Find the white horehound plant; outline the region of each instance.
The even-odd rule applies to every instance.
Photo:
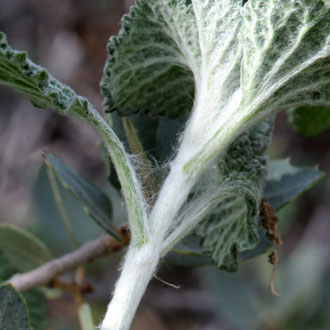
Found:
[[[235,269],[237,252],[253,248],[257,242],[256,219],[265,173],[266,158],[265,153],[271,137],[273,115],[282,110],[289,110],[294,122],[299,117],[299,125],[325,124],[323,118],[330,122],[330,0],[250,0],[246,3],[236,0],[138,0],[122,21],[123,25],[118,37],[112,37],[108,45],[109,57],[102,83],[105,111],[116,111],[123,116],[139,113],[176,117],[190,110],[190,115],[168,166],[169,172],[157,191],[152,205],[147,201],[136,171],[125,149],[107,121],[103,119],[90,103],[59,82],[44,69],[32,63],[23,52],[15,51],[8,45],[4,34],[0,34],[0,83],[7,85],[26,95],[36,107],[53,109],[61,114],[74,114],[93,125],[100,134],[108,150],[117,173],[127,209],[131,240],[112,298],[101,326],[101,330],[124,330],[129,328],[139,303],[162,257],[199,224],[197,231],[209,238],[204,242],[221,269]],[[217,214],[223,218],[216,228],[211,226]],[[305,112],[315,121],[307,122],[302,120]]]

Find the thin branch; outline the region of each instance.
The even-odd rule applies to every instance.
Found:
[[[122,238],[121,242],[116,241],[113,237],[107,235],[90,242],[88,242],[76,250],[63,256],[53,260],[31,271],[21,274],[14,275],[9,281],[16,289],[22,292],[30,289],[48,284],[48,283],[59,275],[65,272],[70,271],[84,264],[90,263],[92,261],[97,258],[105,255],[111,252],[117,251],[125,246],[129,244],[129,235],[127,229],[122,229],[120,233]]]

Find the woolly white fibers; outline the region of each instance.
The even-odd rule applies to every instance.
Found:
[[[114,294],[108,308],[104,319],[100,328],[102,330],[127,330],[129,329],[137,308],[149,282],[155,272],[159,259],[159,247],[148,243],[140,248],[132,246],[131,245],[126,255],[121,275],[116,284]]]

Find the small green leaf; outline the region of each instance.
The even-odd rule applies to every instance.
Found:
[[[45,161],[50,170],[54,171],[60,181],[64,186],[82,206],[85,212],[102,228],[111,235],[118,239],[120,239],[114,226],[111,221],[112,213],[112,207],[111,202],[105,193],[89,183],[79,176],[71,171],[64,163],[52,155],[46,152],[44,152]]]
[[[291,124],[299,134],[308,137],[314,136],[326,130],[330,129],[330,106],[324,107],[320,107],[322,106],[317,107],[305,106],[306,107],[301,107],[293,110],[289,112],[289,119]]]
[[[28,271],[37,267],[45,263],[51,259],[52,255],[46,245],[35,236],[28,232],[22,229],[8,225],[0,225],[0,250],[3,254],[7,260],[10,260],[10,262],[18,271],[23,272]]]
[[[0,285],[0,329],[7,330],[32,330],[29,318],[26,304],[23,298],[20,293],[16,291],[12,285],[7,284],[5,285]]]
[[[29,315],[30,321],[32,326],[34,330],[43,330],[48,329],[49,323],[47,315],[48,314],[47,301],[44,293],[39,289],[40,290],[36,289],[24,292],[23,296],[27,304]]]
[[[286,205],[298,197],[304,192],[308,190],[324,176],[324,173],[315,168],[307,167],[296,167],[291,165],[288,159],[283,160],[274,160],[269,163],[268,168],[268,174],[266,184],[264,190],[264,195],[268,200],[269,204],[277,210],[279,210]]]

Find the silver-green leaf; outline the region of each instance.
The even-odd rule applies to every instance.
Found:
[[[202,249],[205,254],[209,254],[219,268],[229,271],[235,271],[237,267],[237,257],[238,253],[255,247],[259,239],[257,231],[258,227],[257,217],[259,213],[259,204],[266,172],[267,159],[266,152],[272,136],[273,120],[267,120],[254,127],[239,137],[229,149],[226,155],[219,165],[219,185],[231,187],[233,192],[223,199],[200,224],[197,228],[196,232],[202,239]]]
[[[192,109],[194,94],[199,93],[201,88],[200,81],[206,77],[204,83],[214,87],[213,97],[219,102],[219,106],[225,103],[239,84],[239,67],[241,56],[237,35],[241,21],[237,1],[217,1],[213,0],[188,2],[183,0],[139,0],[122,22],[123,26],[119,36],[110,38],[108,47],[109,59],[106,66],[102,84],[106,110],[111,111],[117,110],[121,115],[129,115],[136,112],[148,112],[158,115],[164,114],[170,117],[174,117]]]
[[[258,111],[267,110],[266,113],[284,109],[305,106],[330,106],[330,0],[250,0],[244,7],[243,13],[244,21],[242,31],[242,45],[244,56],[242,68],[242,83],[244,104]]]
[[[148,1],[140,0],[122,20],[123,26],[119,36],[111,38],[108,45],[109,60],[106,66],[102,84],[102,90],[105,97],[105,110],[118,110],[121,115],[128,115],[138,111],[175,116],[191,109],[194,91],[193,75],[182,52],[183,49],[191,58],[192,63],[198,62],[200,54],[199,53],[196,23],[193,15],[192,6],[186,6],[185,1],[178,1],[168,0],[162,1],[154,0]]]

